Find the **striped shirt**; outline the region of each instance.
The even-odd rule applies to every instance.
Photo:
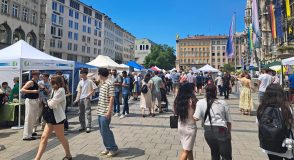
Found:
[[[98,105],[97,110],[97,114],[100,115],[104,116],[108,111],[109,107],[110,99],[110,97],[114,97],[115,95],[114,85],[110,79],[107,79],[106,81],[101,84],[100,89]]]

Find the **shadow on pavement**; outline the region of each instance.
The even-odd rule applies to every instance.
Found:
[[[120,149],[119,153],[114,157],[126,159],[136,159],[138,157],[145,155],[145,151],[141,149],[135,148],[120,148]]]
[[[17,131],[12,131],[14,132],[5,132],[0,134],[0,138],[4,138],[8,137],[13,134],[18,133]]]
[[[90,156],[82,154],[78,154],[77,156],[73,157],[73,159],[78,160],[99,160],[99,158],[98,157]]]

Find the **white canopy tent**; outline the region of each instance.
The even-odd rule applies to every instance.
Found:
[[[122,66],[117,63],[110,58],[111,57],[100,55],[98,55],[95,59],[87,63],[87,64],[98,67],[98,68],[102,68],[115,69],[122,67]]]
[[[198,70],[198,71],[207,72],[219,72],[219,70],[214,68],[211,66],[207,64],[206,65],[199,69]]]
[[[33,47],[26,42],[21,40],[1,50],[0,51],[0,80],[6,80],[7,78],[14,79],[10,76],[15,76],[19,77],[19,91],[22,86],[22,79],[23,71],[38,70],[74,70],[74,62],[61,59],[51,56]],[[20,112],[21,107],[19,107],[19,114],[18,127],[14,127],[13,129],[20,129],[20,116],[21,110]],[[21,94],[19,94],[19,102],[21,99]]]
[[[289,58],[282,60],[282,65],[294,65],[294,57],[290,57],[292,58]]]

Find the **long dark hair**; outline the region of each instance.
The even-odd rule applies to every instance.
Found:
[[[146,74],[144,78],[144,82],[147,83],[149,82],[151,76],[149,75],[151,74]]]
[[[195,85],[190,83],[184,83],[179,89],[179,91],[175,99],[174,104],[174,108],[175,114],[179,116],[181,122],[185,122],[188,117],[188,110],[190,106],[189,104],[191,99],[192,101],[192,108],[194,112],[195,110],[197,101],[198,101],[194,93],[194,91]]]
[[[212,105],[215,101],[217,98],[217,89],[215,85],[213,84],[208,84],[206,87],[206,94],[207,106],[204,117],[204,122],[207,118],[208,116],[210,123],[211,124],[212,124],[211,121],[210,108],[211,110]]]
[[[290,108],[291,107],[281,86],[277,84],[272,84],[268,86],[265,92],[260,105],[259,106],[257,110],[257,116],[258,120],[260,119],[266,107],[276,107],[281,108],[282,115],[286,125],[289,127],[293,122],[292,114]]]

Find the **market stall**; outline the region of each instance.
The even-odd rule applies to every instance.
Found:
[[[215,72],[213,73],[219,72],[219,70],[214,68],[211,66],[207,64],[206,65],[202,67],[199,69],[198,70],[198,71],[205,72]]]
[[[109,57],[108,56],[98,55],[95,59],[87,63],[86,64],[98,67],[99,68],[115,69],[117,69],[121,67],[119,64],[114,61]]]
[[[1,81],[4,81],[10,79],[12,80],[15,76],[19,77],[19,91],[21,88],[23,83],[22,79],[24,71],[39,70],[71,70],[73,75],[74,66],[74,62],[61,59],[51,56],[33,47],[26,42],[21,40],[1,50],[0,51],[0,77]],[[22,128],[20,124],[21,111],[21,107],[19,107],[18,115],[18,126],[11,129],[18,129]],[[21,94],[19,94],[19,103],[22,103]],[[23,105],[18,105],[21,106]]]

